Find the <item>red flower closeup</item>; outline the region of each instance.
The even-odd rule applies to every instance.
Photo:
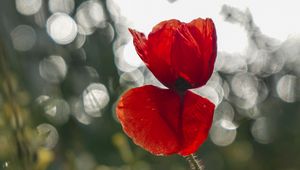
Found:
[[[214,108],[216,107],[210,101],[188,90],[188,89],[203,86],[208,80],[212,74],[216,55],[216,33],[213,21],[210,19],[203,19],[199,18],[188,23],[184,23],[177,20],[172,20],[164,21],[156,25],[146,39],[144,34],[131,29],[129,30],[133,36],[133,41],[137,52],[146,65],[159,81],[170,89],[162,89],[151,85],[135,88],[128,91],[122,96],[118,103],[116,111],[124,131],[138,145],[150,152],[157,155],[168,155],[176,153],[185,156],[194,153],[206,139],[212,123]]]
[[[199,18],[188,23],[184,23],[177,20],[170,20],[161,22],[154,27],[147,40],[144,34],[131,29],[129,30],[133,36],[133,41],[137,52],[146,65],[156,77],[159,81],[169,88],[184,90],[190,88],[194,88],[202,86],[208,81],[213,71],[217,48],[216,39],[216,33],[213,21],[209,19],[204,20]]]

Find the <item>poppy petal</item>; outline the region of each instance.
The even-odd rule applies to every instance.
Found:
[[[148,67],[159,81],[165,85],[170,88],[173,88],[175,82],[178,77],[171,64],[171,47],[174,40],[174,35],[178,27],[182,24],[180,21],[174,19],[172,20],[164,21],[156,25],[148,36],[149,54],[151,57],[148,62]]]
[[[203,81],[206,82],[210,77],[213,71],[215,61],[217,52],[217,38],[216,33],[215,26],[212,20],[208,18],[209,19],[203,19],[199,18],[194,20],[187,24],[189,31],[197,42],[198,45],[201,53],[201,57],[204,59],[204,63],[202,71],[204,70],[207,73],[203,74],[204,76]]]
[[[195,153],[200,146],[207,138],[210,128],[212,124],[214,109],[215,108],[214,104],[207,99],[195,94],[190,91],[185,92],[184,100],[182,117],[183,137],[183,143],[181,151],[179,151],[179,154],[185,156]]]
[[[148,53],[147,40],[144,34],[137,31],[133,29],[130,29],[129,27],[129,32],[132,34],[133,38],[133,42],[136,50],[141,59],[146,63],[147,63],[147,55]]]
[[[174,66],[180,77],[187,81],[192,87],[196,87],[206,84],[204,83],[207,83],[202,80],[203,74],[205,71],[202,66],[205,64],[199,49],[198,45],[196,41],[189,31],[186,25],[182,25],[178,30],[175,35],[175,39],[172,46],[171,52],[171,56],[172,66]]]
[[[142,87],[131,89],[122,96],[118,103],[116,112],[125,133],[138,145],[156,155],[168,155],[176,153],[180,150],[181,144],[178,130],[180,110],[180,98],[176,92],[168,89],[161,89],[152,85],[148,85]]]
[[[182,25],[182,21],[181,23],[180,21],[176,19],[172,19],[170,20],[166,20],[161,22],[154,26],[150,34],[154,34],[158,31],[167,29],[176,30],[178,26]]]

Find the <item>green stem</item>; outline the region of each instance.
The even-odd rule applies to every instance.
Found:
[[[195,154],[192,154],[184,157],[188,162],[190,166],[191,170],[204,170],[204,166],[202,165],[201,160],[199,160]]]

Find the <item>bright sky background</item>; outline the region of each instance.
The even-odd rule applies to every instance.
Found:
[[[178,19],[182,21],[188,22],[195,18],[199,17],[204,18],[209,17],[213,19],[217,28],[218,42],[218,50],[223,51],[241,53],[247,45],[247,40],[245,32],[242,27],[236,24],[232,24],[225,22],[220,14],[221,7],[225,4],[238,8],[243,11],[248,8],[252,14],[255,22],[260,28],[263,33],[277,39],[284,41],[287,37],[300,32],[300,23],[299,19],[300,13],[299,7],[300,1],[296,0],[286,0],[282,1],[278,0],[212,0],[178,0],[172,4],[166,0],[114,0],[117,5],[119,5],[121,14],[129,20],[130,24],[129,26],[148,34],[154,25],[163,20],[174,18]]]

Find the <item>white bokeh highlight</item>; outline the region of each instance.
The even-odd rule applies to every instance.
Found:
[[[60,12],[70,14],[74,10],[75,4],[74,0],[49,0],[48,2],[49,10],[53,13]]]
[[[65,77],[67,73],[67,66],[64,60],[61,56],[57,55],[52,55],[40,61],[39,66],[39,68],[40,76],[45,80],[52,83],[58,83],[62,81]]]
[[[57,144],[59,139],[59,135],[55,127],[49,124],[45,123],[44,123],[37,126],[37,130],[40,137],[41,138],[43,139],[43,146],[49,149],[53,149],[56,145]]]
[[[105,16],[102,4],[99,1],[95,0],[90,0],[82,3],[77,9],[75,16],[76,21],[81,28],[79,31],[80,34],[89,35],[93,33],[97,27],[101,27],[106,24],[104,24]]]
[[[15,1],[16,5],[16,8],[18,12],[24,15],[32,15],[38,12],[40,9],[42,5],[42,0],[17,0]]]
[[[71,43],[76,37],[78,28],[76,23],[73,19],[73,18],[68,15],[64,13],[55,13],[48,18],[46,28],[47,26],[47,31],[50,36],[56,43],[64,45],[67,44]]]
[[[108,103],[110,98],[109,97],[108,92],[106,88],[103,84],[97,83],[92,83],[84,90],[83,95],[83,103],[85,112],[90,116],[94,117],[98,117],[101,116],[101,109],[103,109]]]

